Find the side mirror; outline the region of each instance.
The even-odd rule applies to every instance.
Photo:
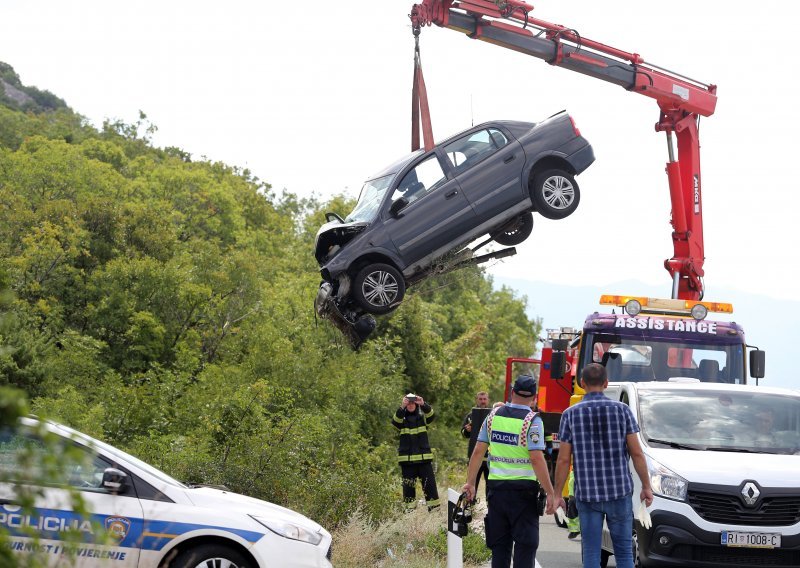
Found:
[[[765,351],[756,349],[751,351],[749,355],[750,376],[757,379],[763,378],[765,375]]]
[[[112,493],[119,493],[124,491],[128,486],[128,475],[124,472],[115,468],[108,468],[104,470],[101,484],[102,488],[106,489]]]
[[[396,218],[400,216],[400,211],[406,207],[409,203],[409,200],[405,197],[401,196],[393,202],[390,208],[390,214]]]
[[[566,373],[566,351],[569,345],[569,341],[567,339],[559,338],[557,339],[553,339],[551,343],[553,351],[552,350],[551,360],[550,377],[553,379],[560,379],[564,377]]]
[[[551,357],[550,377],[553,379],[562,379],[566,373],[566,351],[557,351],[553,350]]]

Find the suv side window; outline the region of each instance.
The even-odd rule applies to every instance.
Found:
[[[392,196],[392,202],[403,196],[407,198],[410,203],[420,198],[434,190],[446,181],[446,177],[436,155],[432,154],[405,175]]]
[[[502,132],[494,128],[489,128],[472,133],[453,142],[443,148],[456,173],[463,171],[487,157],[507,144],[508,140]]]
[[[68,486],[80,489],[100,489],[104,470],[112,466],[106,460],[92,453],[86,448],[73,444],[54,435],[46,441],[32,433],[3,429],[0,433],[0,479],[14,482],[44,484],[56,486]]]

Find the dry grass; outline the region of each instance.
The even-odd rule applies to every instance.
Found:
[[[333,563],[338,568],[363,568],[367,567],[386,568],[442,568],[446,566],[446,555],[425,545],[446,526],[447,520],[446,504],[430,513],[421,505],[412,513],[405,513],[376,525],[372,524],[362,513],[356,512],[346,525],[335,531],[333,535]],[[471,526],[472,530],[482,528],[483,512],[476,512],[476,522]],[[476,568],[476,564],[471,564],[465,561],[464,568]]]

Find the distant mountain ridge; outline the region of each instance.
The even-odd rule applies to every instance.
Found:
[[[43,91],[35,87],[23,85],[19,76],[11,65],[0,61],[0,104],[15,110],[37,113],[41,113],[68,107],[65,101],[47,90]]]

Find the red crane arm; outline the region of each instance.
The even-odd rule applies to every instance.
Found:
[[[433,24],[464,33],[473,39],[477,39],[542,59],[551,64],[618,85],[630,91],[655,99],[659,107],[659,118],[654,129],[667,134],[669,158],[666,168],[671,196],[674,256],[664,262],[673,280],[673,298],[701,299],[704,256],[699,141],[698,129],[699,117],[713,115],[716,104],[716,86],[700,82],[645,62],[639,54],[623,51],[583,37],[576,30],[532,17],[533,6],[518,0],[424,0],[413,6],[410,16],[415,34],[424,26]],[[677,160],[673,148],[673,134],[677,144]]]

